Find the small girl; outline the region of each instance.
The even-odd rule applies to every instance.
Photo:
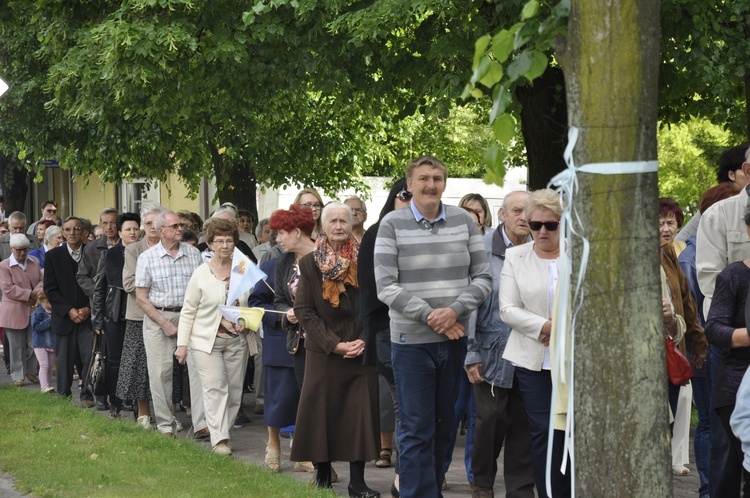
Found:
[[[55,388],[50,385],[53,363],[55,356],[56,338],[51,328],[51,305],[43,291],[40,291],[37,304],[38,306],[32,314],[33,345],[34,351],[39,363],[39,374],[41,390],[44,393],[55,393]]]

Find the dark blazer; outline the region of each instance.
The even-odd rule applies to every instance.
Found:
[[[76,276],[78,268],[78,264],[70,255],[66,244],[48,251],[45,257],[44,284],[44,290],[52,307],[52,328],[56,335],[68,335],[73,331],[76,324],[71,320],[68,314],[71,309],[89,307],[89,299],[76,281]],[[91,326],[90,317],[85,321]]]

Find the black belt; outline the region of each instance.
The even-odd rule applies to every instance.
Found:
[[[154,308],[160,311],[171,312],[181,312],[182,307],[156,307]]]

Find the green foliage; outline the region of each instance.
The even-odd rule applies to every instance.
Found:
[[[660,128],[658,135],[659,178],[659,196],[673,198],[682,208],[688,220],[697,212],[698,203],[703,192],[717,183],[718,156],[725,150],[743,142],[742,138],[705,119],[691,119],[684,123]]]
[[[562,0],[557,4],[536,0],[529,0],[523,6],[520,13],[520,20],[508,29],[500,29],[493,36],[485,35],[476,40],[471,79],[464,89],[462,96],[465,100],[468,96],[480,97],[485,94],[485,88],[492,92],[493,105],[490,114],[490,121],[496,140],[501,144],[510,144],[517,135],[516,124],[520,119],[520,106],[512,97],[517,86],[531,84],[544,73],[550,62],[554,41],[557,36],[565,32],[567,17],[570,7],[570,0]],[[488,171],[487,180],[501,184],[505,171],[506,156],[500,152],[499,147],[491,147],[485,156]]]
[[[467,17],[485,22],[478,8],[456,4],[446,9],[428,8],[420,2],[394,2],[387,18],[361,5],[318,4],[312,1],[243,2],[236,0],[128,0],[120,3],[33,1],[1,5],[0,31],[14,35],[0,37],[0,54],[0,72],[7,75],[11,66],[19,71],[11,80],[13,98],[0,100],[0,113],[30,116],[20,123],[1,123],[0,150],[25,159],[31,169],[39,160],[54,157],[83,177],[95,172],[110,183],[141,176],[163,180],[169,171],[177,172],[194,192],[201,176],[215,176],[220,184],[228,182],[241,170],[264,186],[281,186],[293,183],[311,184],[330,192],[361,185],[358,179],[365,172],[400,169],[412,154],[436,151],[457,169],[450,174],[480,175],[483,151],[490,132],[479,125],[480,106],[458,106],[455,99],[461,86],[461,47],[477,30]],[[23,86],[28,86],[29,94],[16,103]],[[24,47],[15,51],[11,41]],[[37,114],[20,111],[33,108]]]
[[[750,0],[718,0],[710,3],[700,0],[670,0],[661,2],[662,46],[662,63],[660,69],[660,117],[671,123],[677,123],[688,119],[692,116],[705,117],[716,123],[725,124],[735,133],[750,136],[748,117],[746,113],[746,94],[750,73],[747,67],[747,55],[750,51]]]

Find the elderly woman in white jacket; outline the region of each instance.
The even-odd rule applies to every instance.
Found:
[[[247,330],[223,317],[218,307],[226,302],[232,265],[231,257],[238,239],[238,230],[235,224],[219,218],[211,220],[207,227],[206,241],[214,255],[194,272],[187,288],[178,327],[176,358],[183,365],[189,353],[192,357],[202,382],[206,422],[209,430],[213,451],[218,454],[231,455],[229,431],[236,417],[242,401],[243,383],[249,350],[246,338]],[[239,297],[240,303],[247,303],[247,293]]]
[[[562,211],[558,194],[548,188],[533,192],[528,198],[525,209],[525,215],[534,240],[526,244],[507,249],[506,258],[501,275],[499,293],[501,320],[512,328],[503,356],[516,366],[515,374],[524,403],[531,431],[531,452],[535,483],[540,496],[545,496],[545,475],[552,394],[551,365],[549,349],[552,307],[556,290],[560,255],[559,224]],[[559,471],[562,460],[564,436],[562,431],[556,431],[553,445],[551,481],[553,496],[570,496],[570,478]]]

